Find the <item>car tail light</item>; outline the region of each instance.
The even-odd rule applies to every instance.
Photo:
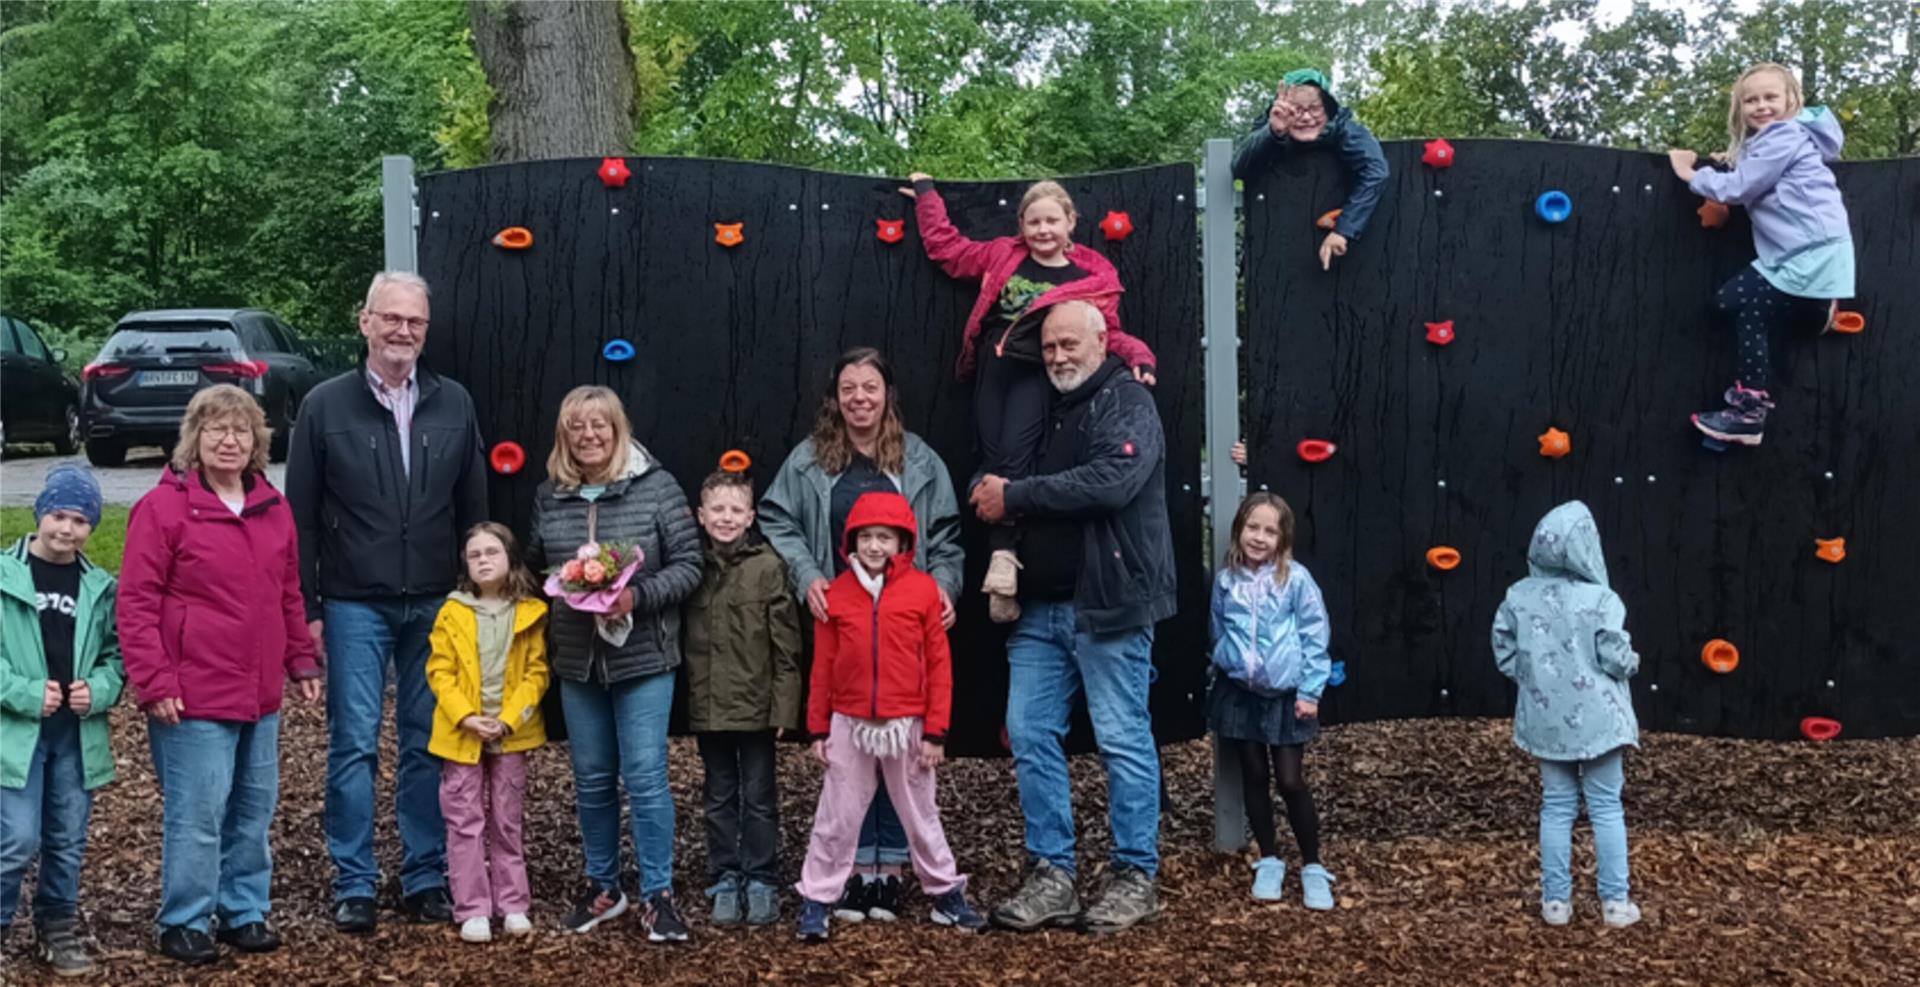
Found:
[[[265,376],[268,370],[268,364],[263,361],[254,360],[207,364],[200,369],[208,375],[225,375],[248,379],[257,379]]]
[[[131,373],[131,368],[123,365],[95,363],[85,366],[82,373],[83,381],[91,381],[103,378],[122,376]]]

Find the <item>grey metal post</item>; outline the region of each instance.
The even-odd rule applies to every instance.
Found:
[[[1230,448],[1240,435],[1238,392],[1239,388],[1236,241],[1238,211],[1231,170],[1232,141],[1215,137],[1205,142],[1203,176],[1205,214],[1202,242],[1207,450],[1207,475],[1212,532],[1210,564],[1217,564],[1224,554],[1243,485],[1237,468],[1230,458]],[[1239,852],[1247,843],[1244,804],[1238,755],[1214,742],[1215,848],[1222,853]]]
[[[418,220],[415,198],[414,163],[409,156],[389,155],[382,158],[383,227],[386,271],[418,272],[417,236]]]

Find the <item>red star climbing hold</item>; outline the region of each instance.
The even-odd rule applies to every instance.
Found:
[[[1436,139],[1425,143],[1422,158],[1423,163],[1432,168],[1448,168],[1454,163],[1454,150],[1450,143],[1444,139]]]
[[[1099,225],[1108,240],[1123,240],[1135,230],[1128,213],[1121,211],[1109,211]]]
[[[1425,322],[1426,332],[1426,341],[1438,345],[1447,345],[1454,341],[1455,336],[1453,319],[1440,322]]]
[[[877,239],[890,244],[899,242],[903,237],[904,220],[892,219],[877,219]]]
[[[610,188],[619,188],[624,186],[631,173],[623,158],[615,157],[604,158],[598,171],[598,175],[604,185]]]

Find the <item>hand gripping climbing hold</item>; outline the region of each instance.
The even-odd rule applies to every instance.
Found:
[[[1337,448],[1336,444],[1330,441],[1317,439],[1306,439],[1299,442],[1296,447],[1297,455],[1303,460],[1310,463],[1324,462],[1333,456]]]
[[[1426,560],[1432,568],[1442,571],[1450,571],[1458,567],[1462,560],[1461,552],[1451,547],[1442,545],[1431,548],[1426,552]]]
[[[515,250],[523,250],[531,246],[533,242],[533,235],[527,228],[515,226],[502,229],[493,239],[493,244],[504,249]]]
[[[1571,443],[1569,434],[1555,427],[1550,427],[1537,437],[1540,455],[1545,457],[1557,459],[1565,456],[1571,451]]]
[[[1846,556],[1845,537],[1840,537],[1828,539],[1816,539],[1816,557],[1831,564],[1837,564],[1843,561]]]
[[[1702,205],[1696,210],[1703,228],[1714,229],[1723,226],[1729,218],[1730,211],[1726,205],[1717,201],[1708,199],[1703,201]]]
[[[1706,667],[1718,674],[1727,674],[1733,672],[1738,666],[1740,658],[1738,648],[1730,642],[1723,639],[1712,639],[1704,645],[1701,652],[1701,660]]]
[[[1122,211],[1114,211],[1110,210],[1099,224],[1106,238],[1111,241],[1123,240],[1135,230],[1128,213]]]
[[[1430,343],[1443,346],[1451,343],[1455,337],[1453,319],[1440,322],[1425,322],[1426,332],[1425,340]]]
[[[610,362],[626,362],[632,359],[636,353],[635,348],[629,341],[622,339],[614,339],[605,344],[603,348],[603,357]]]
[[[1572,205],[1570,197],[1564,192],[1557,190],[1551,190],[1541,194],[1536,200],[1535,211],[1539,218],[1550,224],[1558,224],[1565,221],[1571,215]]]
[[[1437,138],[1425,143],[1422,158],[1423,164],[1436,169],[1450,167],[1454,162],[1454,150],[1451,144],[1443,138]]]
[[[631,173],[623,158],[617,157],[608,157],[603,160],[597,172],[600,179],[607,188],[620,188],[624,186]]]
[[[526,455],[521,446],[511,441],[503,441],[494,446],[489,455],[490,464],[495,471],[503,475],[517,474],[526,464]]]
[[[1806,739],[1816,742],[1823,742],[1833,739],[1839,735],[1842,728],[1838,721],[1826,717],[1810,716],[1800,721],[1800,732]]]
[[[1321,215],[1316,221],[1316,228],[1330,231],[1334,229],[1344,210],[1338,209],[1333,209]]]
[[[898,219],[876,219],[877,229],[876,235],[879,240],[891,244],[900,242],[904,235],[904,220]]]

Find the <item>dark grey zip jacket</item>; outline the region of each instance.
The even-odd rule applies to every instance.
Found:
[[[596,541],[639,546],[644,564],[628,585],[637,590],[633,628],[622,646],[614,647],[596,633],[594,614],[575,611],[562,599],[552,599],[548,622],[549,664],[554,674],[565,680],[610,684],[648,676],[675,668],[682,662],[680,605],[700,586],[704,558],[695,521],[682,488],[638,443],[632,444],[625,473],[592,502],[581,497],[578,488],[557,489],[550,478],[537,487],[530,525],[528,557],[541,578],[574,557],[576,550],[588,541],[590,512]]]
[[[284,488],[298,530],[302,586],[308,620],[319,619],[322,599],[367,600],[409,595],[442,596],[453,588],[461,567],[459,539],[466,528],[487,518],[486,459],[471,397],[461,385],[419,366],[416,372],[417,395],[410,437],[411,471],[402,465],[394,416],[372,394],[364,363],[315,387],[302,402],[289,447]]]

